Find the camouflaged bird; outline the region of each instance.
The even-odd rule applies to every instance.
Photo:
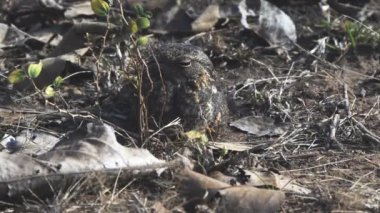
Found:
[[[153,47],[153,52],[148,59],[148,71],[149,75],[145,74],[142,81],[142,93],[147,111],[149,117],[154,119],[155,123],[159,123],[164,125],[178,117],[180,118],[185,130],[196,129],[200,130],[219,122],[222,115],[226,108],[226,105],[222,94],[215,86],[215,76],[213,64],[208,57],[200,48],[187,44],[171,43],[173,44],[161,44]],[[127,128],[137,124],[139,112],[138,96],[135,92],[131,94],[132,89],[130,85],[126,85],[116,97],[117,104],[112,105],[123,106],[119,111],[126,115],[125,122],[129,123]]]

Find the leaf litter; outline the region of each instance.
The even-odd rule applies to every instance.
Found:
[[[207,211],[228,212],[236,210],[243,212],[260,211],[264,212],[283,211],[377,211],[379,207],[378,189],[379,185],[379,107],[375,81],[379,79],[376,37],[365,39],[354,37],[350,30],[365,28],[376,34],[376,23],[371,22],[371,18],[376,18],[376,7],[358,6],[356,1],[349,1],[348,6],[334,1],[288,1],[284,4],[277,1],[238,1],[225,5],[215,1],[213,5],[208,5],[203,1],[174,1],[140,2],[158,13],[150,32],[167,34],[159,38],[163,41],[186,41],[201,47],[208,54],[217,70],[218,85],[228,95],[230,114],[221,120],[220,126],[206,132],[194,131],[190,136],[185,134],[177,122],[167,125],[155,132],[151,128],[143,148],[136,148],[143,136],[112,124],[98,124],[101,118],[89,109],[114,93],[118,83],[132,83],[118,77],[125,61],[131,61],[117,42],[119,38],[113,37],[115,42],[99,52],[104,54],[100,66],[94,64],[98,46],[109,26],[110,34],[121,29],[97,21],[85,7],[75,7],[74,1],[58,4],[53,1],[31,1],[26,7],[20,7],[20,0],[2,6],[8,13],[0,15],[0,20],[8,25],[1,25],[0,106],[1,135],[5,138],[16,138],[1,144],[13,143],[28,130],[36,133],[36,139],[24,139],[36,144],[30,151],[26,143],[11,154],[5,149],[1,151],[1,174],[5,178],[0,181],[1,199],[9,204],[1,208],[24,208],[11,205],[24,203],[28,209],[39,210],[49,208],[79,210],[138,211],[152,209],[159,211]],[[37,97],[32,91],[36,88],[29,83],[26,90],[16,91],[10,87],[6,76],[16,69],[26,69],[28,64],[34,63],[40,59],[53,61],[52,77],[44,73],[45,63],[39,76],[44,78],[37,88],[44,88],[53,83],[57,76],[71,77],[51,98]],[[63,28],[62,39],[51,33],[34,33],[43,30],[53,23]],[[84,18],[93,21],[83,24],[65,23],[64,13],[68,21]],[[35,10],[56,12],[44,17],[36,16]],[[57,141],[57,134],[61,140],[54,146],[44,141]],[[69,72],[63,72],[62,60],[69,68]],[[46,137],[38,131],[52,133],[53,137]],[[281,19],[288,24],[271,25]],[[83,53],[78,54],[72,52],[84,47]],[[241,132],[229,127],[228,123],[245,132]],[[227,87],[234,87],[233,93],[227,92]],[[47,146],[42,154],[38,146]],[[95,75],[81,75],[89,70]],[[101,137],[102,130],[106,129],[106,137]],[[266,23],[268,16],[276,21]],[[341,14],[360,19],[344,18]],[[238,66],[233,65],[234,61],[239,61]],[[370,45],[362,42],[371,40]],[[281,54],[285,49],[286,57]]]

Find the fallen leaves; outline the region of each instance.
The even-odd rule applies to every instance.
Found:
[[[216,212],[273,212],[279,209],[285,199],[285,195],[282,191],[256,188],[251,186],[233,186],[215,179],[195,172],[185,168],[177,177],[179,180],[178,186],[181,192],[190,201],[187,208],[191,209],[195,209],[196,205],[203,204],[209,205],[210,208],[214,208]]]
[[[189,200],[185,208],[195,208],[198,204],[206,205],[218,212],[230,212],[234,211],[243,212],[272,212],[278,210],[284,201],[285,193],[279,190],[257,188],[253,185],[260,185],[259,180],[276,188],[282,186],[278,184],[279,176],[268,175],[275,179],[264,178],[265,174],[258,178],[253,175],[257,173],[244,174],[253,180],[246,185],[237,182],[238,178],[225,175],[218,171],[213,172],[210,177],[191,170],[192,166],[184,156],[172,162],[165,162],[154,157],[148,150],[135,148],[127,148],[120,145],[117,141],[113,130],[110,126],[88,123],[86,133],[78,133],[61,140],[50,150],[33,157],[21,153],[11,154],[0,151],[0,158],[3,163],[0,166],[0,201],[17,202],[21,196],[30,196],[30,192],[39,197],[44,197],[52,194],[50,190],[42,191],[38,189],[47,187],[52,183],[54,190],[63,190],[76,179],[94,172],[103,172],[113,174],[118,171],[134,171],[130,175],[158,169],[173,168],[177,182],[177,191]],[[64,185],[58,184],[60,180],[65,180]],[[159,205],[154,208],[165,208]]]
[[[63,186],[59,184],[60,180],[65,180],[65,184],[70,185],[75,183],[78,178],[83,178],[94,172],[101,172],[107,174],[111,174],[123,170],[135,171],[135,174],[162,169],[169,166],[165,162],[156,158],[147,149],[127,148],[119,144],[116,139],[113,128],[109,126],[90,123],[87,126],[87,135],[83,137],[79,134],[67,138],[60,141],[50,150],[35,157],[20,153],[11,154],[4,152],[0,152],[0,192],[0,201],[14,202],[18,202],[21,197],[33,195],[39,197],[45,197],[50,195],[55,190],[64,190]],[[48,188],[51,183],[55,189],[41,191],[40,188]]]

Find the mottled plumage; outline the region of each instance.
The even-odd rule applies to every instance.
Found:
[[[163,44],[153,47],[153,53],[148,58],[149,77],[145,74],[143,80],[142,88],[144,98],[149,116],[157,122],[161,121],[161,125],[180,117],[185,129],[202,129],[218,120],[225,105],[224,99],[221,92],[217,90],[214,84],[214,71],[213,64],[207,56],[200,48],[187,44]],[[125,111],[128,123],[136,121],[139,110],[138,100],[137,95],[131,94],[132,86],[126,86],[117,97],[119,106],[123,104],[130,109]]]

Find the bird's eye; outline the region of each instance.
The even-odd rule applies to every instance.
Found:
[[[179,65],[182,67],[190,67],[191,65],[191,60],[188,58],[183,58],[185,59],[180,59],[179,61]]]

